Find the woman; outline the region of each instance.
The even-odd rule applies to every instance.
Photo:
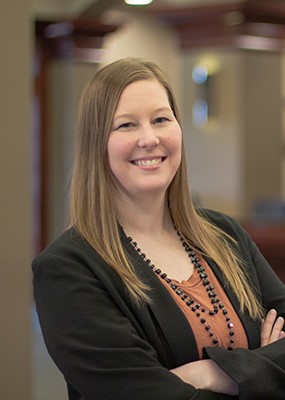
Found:
[[[113,63],[101,69],[87,86],[83,94],[79,113],[78,134],[70,197],[70,227],[33,262],[35,298],[41,326],[48,351],[66,379],[70,400],[130,399],[134,400],[159,399],[168,400],[208,399],[283,399],[285,394],[285,341],[283,332],[285,309],[285,287],[274,273],[249,237],[234,220],[218,212],[195,209],[188,189],[183,139],[173,92],[164,74],[155,64],[139,59],[126,58]]]

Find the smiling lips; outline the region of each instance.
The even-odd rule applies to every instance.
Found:
[[[165,157],[155,157],[157,158],[148,159],[144,159],[132,160],[131,163],[138,166],[152,166],[157,165],[162,162],[167,158]]]

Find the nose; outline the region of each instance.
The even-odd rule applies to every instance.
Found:
[[[159,136],[157,134],[152,126],[148,125],[149,126],[144,126],[140,131],[140,136],[138,142],[138,146],[142,148],[151,148],[157,146],[160,142]]]

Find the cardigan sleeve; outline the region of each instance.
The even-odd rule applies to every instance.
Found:
[[[283,400],[285,396],[285,338],[280,340],[266,346],[250,350],[246,349],[237,349],[231,352],[221,348],[204,348],[204,356],[212,359],[233,379],[239,384],[239,400],[253,399],[258,400],[268,399],[273,400]],[[285,286],[277,276],[252,240],[247,233],[243,231],[238,226],[239,234],[239,246],[243,249],[241,254],[247,254],[248,274],[250,278],[257,277],[259,287],[257,289],[261,296],[262,303],[267,313],[270,309],[275,308],[280,316],[285,317]]]
[[[231,352],[230,357],[227,350],[222,348],[217,349],[211,348],[206,348],[205,352],[207,356],[217,363],[239,386],[239,400],[253,399],[258,400],[268,399],[273,400],[283,400],[285,392],[285,339],[281,339],[271,344],[254,350],[238,349]]]
[[[45,342],[49,353],[67,382],[70,399],[79,400],[103,400],[107,399],[126,400],[143,400],[147,399],[166,400],[225,400],[234,398],[203,390],[198,390],[182,381],[160,363],[155,350],[118,306],[106,288],[94,273],[78,256],[70,258],[68,254],[54,255],[49,253],[39,257],[33,262],[34,280],[34,292],[38,315]]]

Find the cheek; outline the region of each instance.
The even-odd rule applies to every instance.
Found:
[[[122,161],[126,161],[129,159],[131,144],[128,140],[123,140],[119,137],[116,136],[118,135],[111,135],[108,141],[107,146],[107,155],[109,164],[111,169],[113,170],[113,167],[117,165],[118,162]]]
[[[168,147],[170,152],[173,153],[177,153],[180,155],[181,155],[182,145],[182,133],[180,128],[173,131],[172,131],[168,137]]]

